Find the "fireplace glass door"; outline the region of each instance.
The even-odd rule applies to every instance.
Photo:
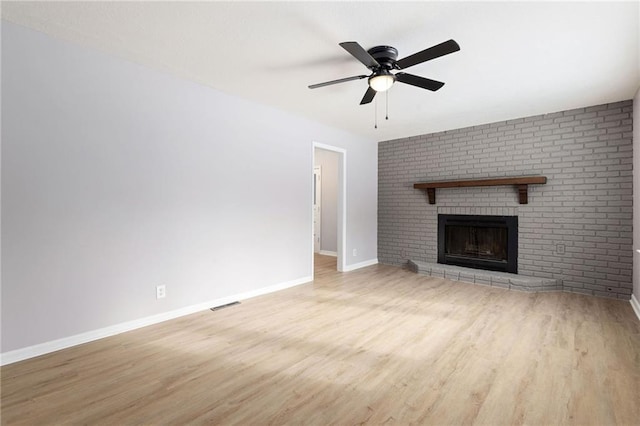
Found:
[[[438,250],[438,262],[481,269],[517,273],[517,217],[508,216],[439,215]]]
[[[507,228],[463,226],[452,225],[447,227],[446,231],[445,252],[448,256],[454,256],[472,258],[478,258],[507,263]]]

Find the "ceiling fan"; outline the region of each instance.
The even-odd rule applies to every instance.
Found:
[[[389,46],[376,46],[370,49],[366,50],[354,41],[339,43],[344,49],[373,72],[369,75],[361,75],[334,80],[308,86],[311,89],[322,87],[345,82],[367,78],[369,86],[360,103],[361,105],[370,103],[374,98],[377,92],[387,91],[396,81],[429,90],[435,91],[441,88],[445,83],[402,72],[394,74],[390,70],[402,70],[410,67],[460,50],[459,45],[453,40],[449,40],[396,61],[398,54],[397,48]]]

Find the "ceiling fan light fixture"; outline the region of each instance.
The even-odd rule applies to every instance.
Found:
[[[395,76],[388,71],[387,70],[383,70],[370,77],[368,81],[370,87],[377,92],[383,92],[388,90],[392,86],[396,79]]]
[[[354,41],[349,41],[338,44],[373,73],[369,75],[361,75],[334,80],[308,86],[311,89],[367,78],[368,77],[368,87],[359,105],[369,104],[373,101],[377,93],[387,91],[397,81],[401,83],[432,91],[438,91],[445,83],[404,72],[392,74],[390,70],[404,70],[408,68],[455,52],[460,50],[460,46],[452,39],[433,46],[399,60],[397,60],[398,52],[395,47],[383,45],[366,50],[358,43]]]

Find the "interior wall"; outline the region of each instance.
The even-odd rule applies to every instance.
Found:
[[[640,250],[640,159],[640,88],[633,99],[633,116],[634,120],[633,133],[633,195],[634,202],[633,217],[633,294],[636,300],[640,302],[640,253],[636,250]]]
[[[438,214],[518,215],[518,274],[554,280],[566,291],[629,300],[632,292],[633,146],[633,101],[626,101],[580,108],[384,142],[379,143],[379,261],[385,263],[402,264],[411,259],[437,263]],[[548,177],[545,185],[528,185],[528,204],[518,204],[518,189],[510,186],[436,189],[436,204],[429,204],[424,191],[412,188],[415,182],[518,176],[539,175]]]
[[[337,146],[347,151],[347,248],[358,247],[358,256],[345,259],[348,266],[376,258],[377,146],[373,142],[281,111],[241,99],[178,78],[2,21],[2,353],[277,284],[311,278],[311,206],[313,141]],[[155,286],[166,284],[167,298],[156,301]]]
[[[337,226],[338,208],[337,204],[338,198],[338,180],[340,153],[317,148],[315,150],[315,165],[321,167],[321,251],[335,253],[337,252]]]

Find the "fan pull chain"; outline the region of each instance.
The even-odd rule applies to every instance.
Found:
[[[374,102],[374,106],[375,114],[374,112],[375,116],[374,114],[375,119],[374,124],[374,128],[376,129],[378,128],[377,123],[377,97]]]
[[[385,119],[387,120],[389,119],[388,114],[388,102],[389,92],[388,90],[384,93],[386,93],[386,114]]]

